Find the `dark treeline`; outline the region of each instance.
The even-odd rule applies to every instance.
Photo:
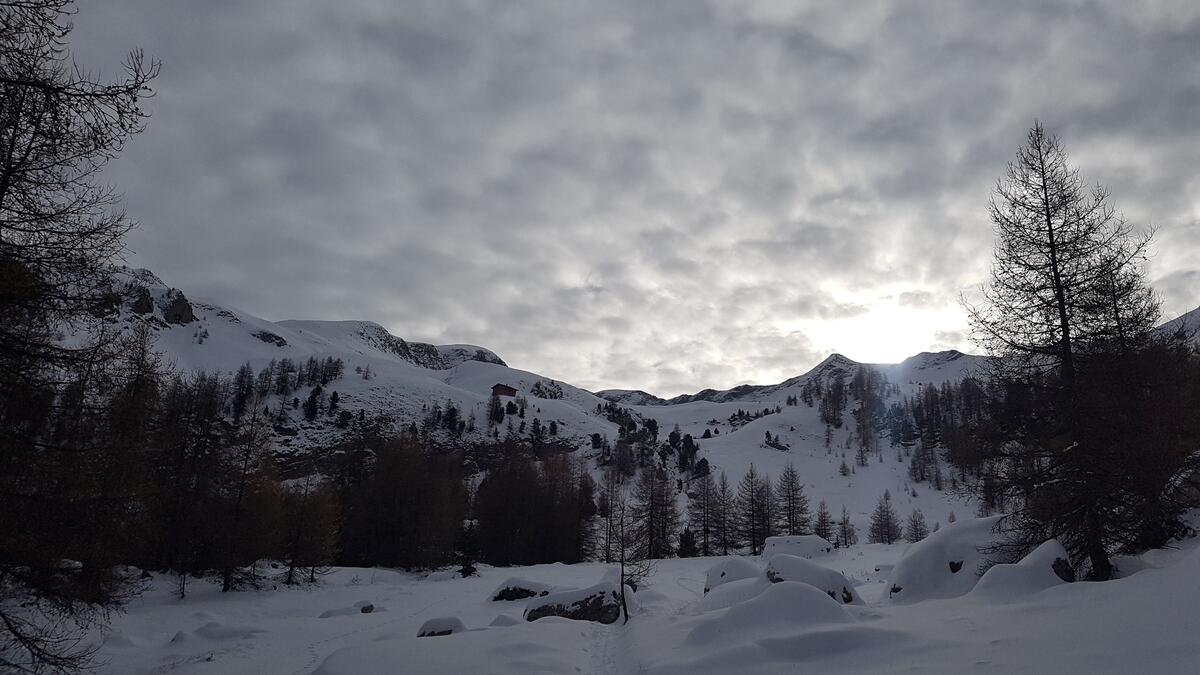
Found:
[[[88,600],[101,601],[125,580],[111,577],[120,564],[180,573],[179,594],[185,595],[187,575],[216,574],[227,591],[259,582],[251,563],[259,559],[316,560],[310,567],[331,563],[327,534],[306,531],[315,523],[328,530],[337,524],[336,503],[326,487],[309,482],[299,489],[285,489],[271,458],[271,431],[280,418],[242,377],[202,373],[183,375],[164,371],[152,347],[153,332],[144,325],[113,344],[114,352],[71,372],[65,386],[46,388],[5,400],[4,419],[7,429],[19,428],[20,436],[7,442],[4,481],[11,526],[4,530],[5,573],[36,578],[40,582],[62,576],[61,566],[79,564],[81,580],[71,582]]]
[[[1029,373],[927,387],[918,401],[908,401],[897,414],[900,443],[909,445],[909,477],[916,482],[927,481],[932,487],[956,489],[976,499],[979,515],[1007,514],[1009,542],[995,551],[999,560],[1018,557],[1051,536],[1062,539],[1083,569],[1103,568],[1108,556],[1162,546],[1187,531],[1179,516],[1200,502],[1200,477],[1196,449],[1200,440],[1200,362],[1185,336],[1160,334],[1138,350],[1122,355],[1094,355],[1078,358],[1070,410],[1063,410],[1062,378],[1054,372]],[[1063,416],[1078,417],[1069,426]],[[1090,452],[1075,456],[1085,446]]]

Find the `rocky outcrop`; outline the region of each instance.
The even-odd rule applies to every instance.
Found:
[[[181,325],[187,324],[196,320],[192,306],[182,292],[176,289],[172,289],[167,292],[161,309],[163,318],[168,324]]]
[[[286,347],[288,344],[287,340],[276,334],[263,330],[252,333],[253,336],[263,342],[274,345],[278,347]]]
[[[143,316],[151,314],[154,310],[154,306],[153,299],[148,289],[143,286],[138,286],[130,290],[131,297],[129,303],[130,310],[136,314]]]

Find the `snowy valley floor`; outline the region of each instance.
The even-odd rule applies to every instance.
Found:
[[[462,580],[445,573],[423,576],[384,570],[339,568],[313,588],[226,594],[209,584],[197,582],[186,600],[172,598],[169,580],[161,578],[114,620],[100,648],[101,673],[258,673],[344,675],[375,673],[773,673],[777,672],[914,673],[1195,673],[1200,669],[1200,552],[1193,538],[1175,550],[1157,551],[1123,563],[1127,576],[1114,582],[1061,584],[1042,589],[1009,575],[991,586],[954,598],[895,605],[888,597],[890,567],[906,552],[907,544],[855,546],[814,560],[851,578],[866,605],[841,605],[794,581],[774,585],[754,579],[704,598],[705,572],[723,558],[661,560],[649,584],[636,594],[642,610],[627,624],[604,625],[549,617],[532,623],[520,620],[527,601],[494,602],[488,598],[506,578],[518,576],[556,586],[584,587],[599,582],[611,566],[591,564],[480,569],[480,576]],[[469,631],[441,637],[416,638],[417,630],[428,618],[458,616]],[[375,610],[364,615],[355,605],[372,602]],[[927,557],[937,558],[936,545],[924,547]],[[966,530],[967,520],[945,530]]]

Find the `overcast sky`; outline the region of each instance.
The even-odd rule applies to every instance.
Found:
[[[638,387],[661,395],[781,380],[806,370],[833,350],[862,361],[894,361],[921,350],[972,349],[956,297],[986,278],[993,236],[984,209],[993,185],[1036,116],[1059,136],[1087,179],[1105,183],[1130,221],[1159,227],[1150,274],[1170,319],[1200,302],[1200,2],[699,2],[292,0],[107,0],[81,3],[74,40],[78,61],[111,76],[128,47],[140,46],[164,63],[148,128],[107,172],[142,227],[130,239],[131,259],[188,293],[270,318],[373,319],[404,339],[486,345],[514,365],[589,388]]]

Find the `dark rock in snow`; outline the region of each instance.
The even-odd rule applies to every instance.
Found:
[[[516,587],[512,587],[502,589],[493,597],[493,601],[510,601],[539,596],[543,596],[548,595],[548,591],[544,590],[537,592],[529,589]]]
[[[951,573],[957,573],[961,570],[963,566],[965,561],[959,560],[961,561],[949,561],[949,568]]]
[[[551,594],[535,602],[531,603],[525,614],[526,621],[532,621],[549,616],[557,616],[575,620],[591,621],[606,624],[614,623],[620,615],[620,602],[618,593],[613,583],[603,583],[580,590]]]
[[[368,614],[373,612],[375,608],[373,604],[368,603],[360,606],[360,612],[364,614]]]
[[[261,341],[279,347],[285,347],[289,344],[283,337],[265,330],[260,330],[251,334]]]
[[[1053,572],[1061,579],[1066,582],[1071,583],[1076,582],[1076,574],[1068,560],[1060,557],[1055,559],[1052,565]]]
[[[189,323],[196,320],[192,307],[190,303],[181,291],[173,289],[167,293],[167,303],[162,307],[163,317],[167,323],[181,325]]]
[[[130,304],[130,310],[139,315],[146,315],[152,313],[154,307],[152,298],[148,289],[143,286],[139,286],[132,290],[133,298]]]

